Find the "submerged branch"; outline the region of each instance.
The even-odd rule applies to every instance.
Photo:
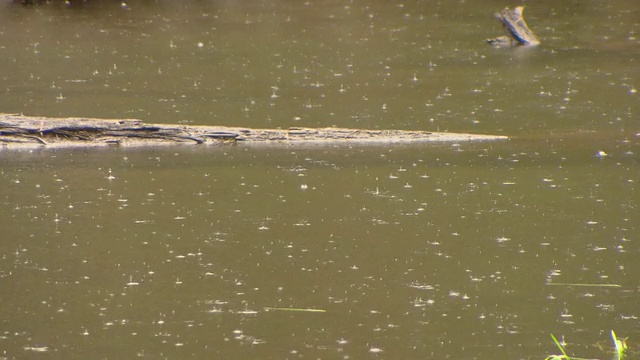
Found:
[[[524,19],[523,14],[524,6],[518,6],[517,8],[511,9],[507,7],[500,12],[495,14],[496,18],[501,22],[508,36],[503,36],[492,39],[488,39],[487,42],[493,45],[498,46],[527,45],[532,46],[539,45],[540,41],[533,32],[527,25]]]

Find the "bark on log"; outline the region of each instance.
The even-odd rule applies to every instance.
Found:
[[[539,45],[540,41],[527,25],[523,17],[524,6],[518,6],[512,10],[507,7],[500,12],[495,14],[496,18],[501,22],[508,36],[503,36],[493,39],[488,39],[487,42],[493,45],[498,46],[526,45],[533,46]]]
[[[432,142],[494,140],[507,139],[506,136],[397,130],[377,130],[334,128],[317,128],[257,129],[215,126],[191,126],[152,124],[144,124],[141,120],[129,119],[114,120],[85,118],[55,118],[33,117],[9,114],[0,114],[0,144],[5,148],[31,146],[61,147],[78,146],[96,146],[114,144],[144,146],[181,143],[192,144],[248,143],[263,144],[304,144],[359,143],[373,144],[378,143],[425,143]]]

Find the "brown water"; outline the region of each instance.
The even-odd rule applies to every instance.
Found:
[[[255,1],[75,2],[26,7],[5,2],[0,9],[0,111],[32,115],[140,118],[149,122],[234,125],[258,127],[325,126],[419,129],[504,134],[513,137],[507,142],[421,146],[291,147],[177,147],[130,149],[0,151],[0,356],[9,359],[39,358],[262,359],[541,359],[558,352],[549,335],[565,338],[570,355],[610,359],[596,344],[611,348],[609,330],[628,338],[631,358],[638,358],[639,329],[640,127],[640,56],[638,40],[640,10],[635,1],[542,3],[528,4],[525,17],[544,43],[535,49],[492,49],[482,42],[502,31],[491,15],[505,3],[271,0]]]

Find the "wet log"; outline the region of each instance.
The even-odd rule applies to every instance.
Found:
[[[507,46],[520,45],[535,46],[540,44],[540,41],[527,25],[523,17],[524,6],[518,6],[517,8],[511,9],[507,7],[500,12],[495,14],[496,18],[500,21],[508,36],[503,36],[492,39],[488,39],[487,42],[495,46]]]
[[[217,126],[193,126],[154,124],[145,124],[141,120],[131,119],[56,118],[34,117],[11,114],[0,114],[0,142],[2,148],[43,146],[48,147],[94,146],[114,144],[129,146],[146,146],[168,144],[212,144],[235,143],[268,144],[308,144],[361,143],[369,144],[382,143],[425,143],[430,142],[494,140],[507,139],[503,136],[474,134],[397,130],[377,130],[334,128],[308,128],[294,127],[287,129],[258,129]]]

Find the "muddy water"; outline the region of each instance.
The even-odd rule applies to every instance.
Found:
[[[0,356],[7,358],[99,358],[350,359],[541,358],[558,351],[548,335],[564,336],[569,353],[583,357],[609,358],[595,344],[610,347],[610,329],[627,338],[634,357],[638,351],[639,214],[638,73],[638,10],[634,0],[598,4],[541,2],[527,7],[527,19],[544,43],[537,49],[490,49],[482,41],[501,32],[491,14],[503,3],[465,4],[434,3],[249,1],[141,2],[56,4],[28,7],[4,3],[0,11],[0,108],[4,112],[64,116],[135,117],[151,122],[235,125],[261,127],[342,126],[485,132],[513,136],[509,142],[423,146],[325,147],[291,148],[237,146],[137,149],[0,151],[0,314]]]

